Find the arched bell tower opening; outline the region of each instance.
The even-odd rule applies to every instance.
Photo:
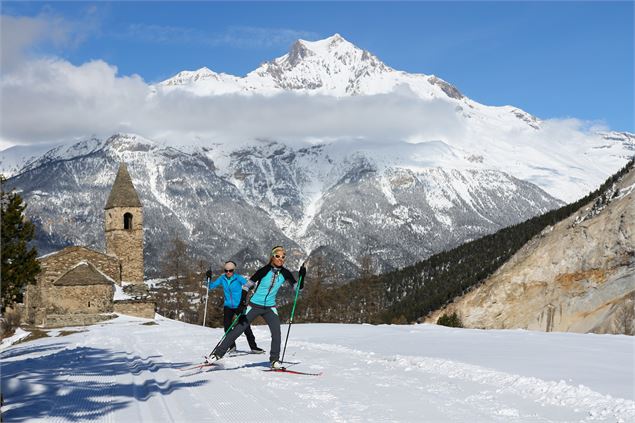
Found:
[[[129,213],[125,213],[123,217],[124,223],[124,230],[132,230],[133,226],[133,216],[132,214],[128,212]]]
[[[121,264],[121,280],[125,282],[138,283],[143,283],[144,277],[143,238],[143,208],[133,184],[125,163],[121,163],[118,170],[113,186],[105,207],[105,225],[106,253],[118,257]]]

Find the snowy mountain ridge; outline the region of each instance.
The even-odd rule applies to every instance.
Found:
[[[119,162],[125,161],[144,207],[146,257],[150,274],[157,270],[161,256],[173,235],[178,234],[192,245],[192,256],[219,262],[229,255],[244,263],[259,260],[271,244],[286,244],[291,252],[290,265],[295,266],[308,255],[338,255],[328,261],[341,268],[340,279],[356,276],[362,257],[371,256],[374,270],[379,272],[410,264],[433,253],[518,222],[562,204],[534,185],[495,170],[472,168],[459,169],[398,167],[386,152],[386,162],[364,150],[345,153],[340,144],[322,145],[296,149],[273,141],[226,151],[225,146],[181,149],[162,145],[133,134],[118,134],[103,140],[88,139],[76,145],[53,150],[9,181],[21,191],[29,207],[27,212],[37,226],[38,248],[41,254],[69,244],[100,248],[103,244],[103,208]],[[411,156],[432,154],[453,156],[453,152],[442,143],[408,144]]]
[[[337,138],[310,134],[318,128],[296,130],[295,142],[287,137],[270,137],[264,142],[292,143],[297,146],[323,145],[346,156],[356,148],[392,166],[422,169],[438,167],[494,169],[535,184],[560,200],[573,201],[591,191],[635,154],[635,134],[593,129],[584,134],[576,129],[541,120],[516,107],[510,106],[495,107],[483,105],[461,94],[458,88],[435,76],[402,72],[389,67],[372,54],[355,46],[337,33],[325,40],[311,41],[299,40],[291,46],[289,53],[266,63],[243,77],[214,72],[207,67],[194,71],[182,71],[172,78],[151,86],[155,96],[172,93],[189,93],[199,97],[222,98],[228,94],[274,98],[281,96],[340,98],[342,102],[319,104],[318,109],[338,107],[343,114],[350,113],[361,104],[365,114],[349,128],[341,128],[346,135]],[[416,115],[411,108],[402,109],[410,118],[399,122],[394,129],[374,140],[352,135],[358,131],[372,132],[373,116],[387,112],[378,105],[387,103],[399,111],[402,103],[414,102]],[[245,145],[249,148],[263,144],[259,138],[228,142],[222,139],[202,140],[165,139],[183,150],[190,143],[207,146],[216,156],[211,159],[218,165],[234,151]],[[33,147],[33,155],[24,147],[15,147],[0,152],[0,169],[7,176],[14,175],[44,152],[41,147]],[[431,141],[446,145],[440,156],[434,152],[412,155],[412,144],[430,145]],[[408,125],[418,121],[422,122],[403,132],[399,132],[399,125]],[[261,107],[275,107],[276,103],[264,102]],[[416,130],[420,135],[403,136]],[[386,154],[392,158],[392,163],[387,163]],[[381,125],[374,130],[385,131]],[[335,118],[330,113],[323,118]]]
[[[273,97],[287,93],[299,96],[320,96],[341,98],[344,103],[339,104],[345,114],[353,98],[367,99],[375,104],[393,100],[397,110],[401,101],[421,102],[420,115],[413,115],[411,119],[429,123],[420,135],[399,141],[399,135],[383,144],[389,147],[374,153],[378,155],[389,151],[407,149],[406,145],[439,141],[446,144],[459,158],[458,162],[437,161],[434,155],[422,160],[419,167],[434,167],[438,166],[463,167],[466,159],[473,166],[498,170],[536,184],[560,200],[573,201],[588,193],[635,154],[635,134],[594,130],[584,136],[575,129],[565,130],[552,122],[541,120],[514,106],[486,106],[466,97],[453,85],[433,75],[411,74],[390,68],[372,54],[355,46],[337,33],[327,39],[312,42],[300,40],[293,44],[287,54],[265,63],[244,77],[215,73],[207,68],[181,72],[174,77],[153,86],[155,95],[183,91],[202,97],[215,97],[229,94]],[[343,140],[330,141],[318,137],[313,144],[340,143],[343,149],[361,148],[367,150],[372,147],[363,144],[370,141],[362,139],[357,143]],[[445,121],[443,129],[436,127],[440,121]],[[380,97],[386,95],[397,95],[396,99]]]
[[[396,90],[410,91],[418,97],[427,101],[438,99],[452,102],[464,116],[472,116],[463,108],[472,109],[477,115],[488,108],[463,96],[458,89],[449,83],[433,75],[411,74],[393,69],[385,64],[373,54],[357,47],[338,34],[318,41],[297,40],[291,47],[287,54],[265,63],[242,78],[227,74],[214,72],[206,67],[193,71],[184,71],[154,86],[155,92],[169,92],[176,89],[183,90],[202,96],[230,94],[259,95],[271,96],[285,92],[293,92],[303,94],[341,97],[352,96],[369,96],[390,93]],[[536,126],[536,118],[518,109],[511,107],[503,107],[498,113],[506,117],[509,123]]]

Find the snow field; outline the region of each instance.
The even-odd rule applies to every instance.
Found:
[[[588,421],[625,422],[635,420],[633,396],[633,339],[629,337],[506,331],[459,330],[428,325],[384,326],[319,324],[297,324],[292,327],[285,359],[292,370],[324,373],[318,377],[265,372],[269,356],[240,353],[248,348],[244,337],[238,338],[238,354],[224,357],[219,368],[184,371],[180,369],[198,361],[216,344],[223,331],[190,325],[158,317],[155,325],[143,325],[144,319],[123,317],[87,328],[65,328],[78,331],[67,336],[44,338],[2,350],[2,390],[5,396],[4,421],[48,421],[161,422],[316,421],[355,422],[378,421],[475,422],[557,422]],[[253,326],[258,344],[269,351],[270,336],[266,325]],[[566,357],[553,357],[554,350],[561,351]],[[283,339],[288,327],[283,326]]]

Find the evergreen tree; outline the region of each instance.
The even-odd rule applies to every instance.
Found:
[[[0,211],[1,225],[0,229],[1,255],[0,283],[1,287],[1,312],[4,313],[5,309],[15,303],[22,301],[22,294],[27,284],[34,284],[40,269],[37,259],[37,250],[33,247],[29,248],[29,242],[34,238],[34,225],[26,219],[23,213],[26,207],[19,195],[13,191],[5,192],[5,178],[0,174]]]

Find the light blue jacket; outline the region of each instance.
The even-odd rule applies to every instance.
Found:
[[[293,286],[295,286],[296,280],[286,268],[276,268],[269,264],[260,269],[250,278],[252,282],[257,282],[258,284],[256,290],[251,298],[250,303],[261,306],[268,307],[275,307],[277,292],[285,281],[285,280]]]
[[[224,275],[220,276],[213,282],[209,281],[208,288],[210,289],[214,289],[223,284],[225,302],[223,306],[234,309],[238,307],[240,303],[243,290],[243,285],[247,284],[247,281],[242,275],[235,274],[228,278]]]

